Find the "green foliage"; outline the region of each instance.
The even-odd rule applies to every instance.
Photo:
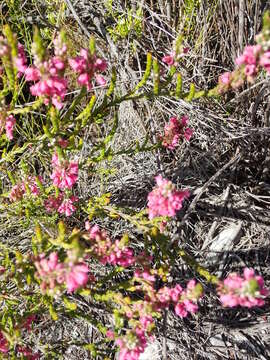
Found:
[[[135,37],[140,37],[142,34],[143,15],[143,11],[141,7],[137,9],[135,14],[133,14],[132,9],[128,9],[125,14],[115,14],[112,10],[112,3],[108,2],[108,8],[111,13],[116,20],[114,27],[108,28],[109,33],[111,34],[114,41],[121,39],[129,38],[133,33]]]

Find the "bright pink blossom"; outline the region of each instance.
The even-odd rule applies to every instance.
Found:
[[[235,273],[230,274],[227,278],[219,283],[218,289],[218,293],[220,297],[220,301],[224,306],[231,307],[241,306],[250,308],[256,306],[263,306],[265,303],[265,297],[269,296],[269,291],[265,288],[263,278],[260,276],[256,276],[253,269],[244,268],[244,273],[242,277]]]
[[[57,109],[61,109],[64,101],[67,90],[68,83],[64,76],[66,65],[66,52],[67,48],[65,44],[64,45],[59,37],[54,40],[55,50],[55,56],[49,57],[47,55],[47,59],[40,59],[39,55],[36,51],[36,46],[33,47],[34,61],[34,65],[25,69],[24,72],[26,81],[33,81],[36,83],[30,87],[30,91],[33,96],[44,97],[44,104],[47,105],[51,102]]]
[[[74,185],[76,182],[78,178],[78,163],[76,162],[69,162],[65,160],[60,161],[56,153],[53,156],[52,160],[53,172],[51,176],[51,178],[53,181],[53,185],[57,187],[62,190],[67,189],[71,189]]]
[[[83,262],[77,262],[76,259],[73,259],[71,253],[69,256],[67,261],[63,263],[59,262],[58,254],[56,252],[52,252],[47,259],[44,254],[41,254],[35,263],[37,270],[36,276],[41,279],[41,291],[44,292],[54,293],[56,287],[59,286],[66,285],[68,292],[72,292],[85,285],[89,278],[89,269],[87,265]]]
[[[91,55],[89,51],[85,49],[81,49],[80,54],[81,55],[69,60],[69,63],[71,67],[75,72],[80,73],[77,80],[79,85],[86,87],[89,92],[92,88],[92,83],[94,79],[98,85],[105,85],[106,81],[103,76],[97,72],[104,72],[107,68],[107,64],[105,60],[96,57],[96,55]]]
[[[181,58],[184,57],[185,54],[188,53],[189,49],[188,47],[183,47],[180,51],[180,52],[177,56],[175,51],[173,51],[168,55],[164,56],[162,59],[163,62],[170,66],[177,66],[178,63]]]
[[[183,200],[189,196],[189,192],[187,190],[181,191],[177,191],[175,187],[172,182],[166,179],[163,179],[161,175],[159,175],[155,178],[157,185],[148,196],[148,205],[147,203],[148,208],[149,218],[152,219],[158,216],[167,216],[171,217],[175,216],[177,211],[181,209]]]

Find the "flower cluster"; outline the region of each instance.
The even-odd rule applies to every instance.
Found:
[[[182,318],[187,317],[188,313],[194,313],[198,311],[198,307],[197,303],[198,299],[202,296],[203,292],[201,284],[197,284],[195,280],[189,281],[185,290],[178,284],[173,288],[164,287],[159,290],[156,296],[157,300],[157,307],[167,307],[171,304],[175,305],[174,306],[175,313]]]
[[[17,69],[18,71],[18,77],[21,77],[26,70],[27,68],[27,60],[23,45],[20,43],[17,44],[18,50],[17,55],[14,59],[14,65]]]
[[[69,189],[71,189],[77,181],[78,177],[78,163],[73,161],[69,162],[66,160],[59,159],[58,155],[55,152],[52,158],[52,160],[53,174],[52,172],[51,178],[53,181],[53,185],[62,190]]]
[[[263,306],[265,302],[264,298],[269,295],[269,291],[265,287],[263,277],[255,275],[255,271],[253,269],[245,268],[244,270],[243,277],[235,273],[230,274],[226,279],[220,282],[218,287],[218,291],[222,305],[228,307],[232,307],[241,306],[250,308],[257,306]]]
[[[61,40],[60,36],[54,40],[55,49],[54,56],[50,58],[48,56],[46,59],[40,54],[39,47],[34,42],[32,50],[34,58],[34,65],[26,68],[24,72],[26,81],[35,82],[35,84],[30,87],[31,94],[34,96],[40,96],[44,97],[44,102],[47,106],[50,102],[58,109],[62,108],[67,89],[67,81],[64,77],[64,74],[66,66],[66,55],[67,47]]]
[[[147,203],[148,208],[149,218],[152,219],[158,216],[167,216],[171,217],[175,216],[177,211],[181,209],[183,200],[189,196],[189,192],[187,190],[181,191],[177,191],[173,183],[169,180],[165,179],[160,175],[155,177],[157,186],[148,194],[148,205]]]
[[[91,250],[101,263],[105,265],[106,264],[117,265],[121,266],[126,267],[133,265],[135,261],[133,250],[125,246],[125,245],[121,240],[117,240],[113,243],[105,230],[100,230],[96,224],[92,228],[87,220],[85,227],[88,232],[89,239],[91,242]]]
[[[5,116],[4,113],[0,113],[0,134],[2,133],[5,128],[6,136],[9,139],[7,140],[12,140],[13,138],[13,133],[14,127],[16,123],[16,120],[13,115]]]
[[[51,212],[56,211],[60,214],[64,214],[67,216],[71,216],[76,210],[76,206],[73,204],[78,201],[78,197],[72,195],[68,197],[67,196],[65,197],[63,193],[61,193],[57,196],[49,196],[44,202],[45,207],[48,212]]]
[[[2,332],[0,330],[0,352],[5,353],[7,353],[9,350],[9,345],[7,340]]]
[[[26,347],[21,346],[17,346],[16,349],[18,355],[23,355],[25,359],[30,360],[35,360],[40,358],[40,354],[38,353],[33,354],[32,350]],[[29,332],[31,329],[32,322],[35,320],[35,315],[30,315],[20,324],[18,325],[17,330],[21,329],[25,329]],[[4,354],[8,353],[9,351],[9,344],[6,338],[2,332],[0,330],[0,352]]]
[[[56,289],[61,285],[65,285],[68,291],[69,292],[73,292],[79,288],[86,285],[88,281],[89,277],[89,269],[87,265],[83,262],[79,262],[75,261],[71,256],[68,257],[66,262],[59,262],[58,255],[55,251],[49,255],[49,258],[45,258],[45,254],[41,254],[35,263],[37,270],[36,276],[41,280],[41,291],[44,293],[54,294]]]
[[[69,63],[72,69],[79,74],[77,81],[80,86],[85,86],[89,92],[92,88],[92,83],[94,79],[98,85],[102,86],[106,84],[106,81],[103,76],[98,73],[103,72],[107,69],[107,62],[103,59],[99,58],[94,54],[93,56],[87,49],[81,49],[80,54],[81,55],[69,60]]]
[[[115,343],[119,346],[120,350],[118,359],[121,360],[138,360],[141,353],[143,353],[147,345],[147,339],[144,331],[140,327],[136,327],[135,329],[127,331],[127,333],[124,337],[120,337],[116,339]]]
[[[38,186],[37,180],[37,178],[41,184],[43,180],[41,176],[36,177],[32,176],[28,176],[27,180],[16,184],[12,188],[9,195],[10,200],[14,202],[20,200],[23,196],[27,194],[27,187],[29,190],[30,194],[34,196],[38,196],[40,194],[40,190]]]
[[[127,300],[120,294],[116,295],[115,300],[117,304],[121,304],[121,308],[120,312],[125,316],[128,323],[132,329],[126,331],[125,335],[120,336],[110,330],[107,333],[107,337],[115,341],[115,343],[120,347],[119,358],[125,360],[138,360],[141,353],[143,353],[147,345],[147,341],[153,339],[152,332],[155,326],[154,321],[154,314],[160,313],[162,309],[167,309],[173,304],[175,312],[180,317],[186,317],[189,313],[193,313],[197,312],[198,308],[197,302],[202,295],[203,291],[201,285],[192,280],[187,284],[187,288],[183,289],[179,284],[173,288],[163,287],[157,291],[154,285],[155,281],[155,277],[151,275],[149,271],[142,271],[136,270],[134,274],[134,289],[138,290],[140,293],[144,293],[144,299],[133,302]]]
[[[179,121],[177,117],[172,117],[170,118],[169,123],[166,124],[164,128],[164,134],[161,138],[163,146],[171,150],[173,150],[178,144],[181,137],[184,137],[189,141],[193,133],[193,130],[187,126],[188,117],[185,115],[181,117],[181,121]]]
[[[235,59],[236,67],[233,72],[226,72],[219,76],[218,92],[223,93],[231,88],[235,89],[243,85],[244,81],[246,80],[251,83],[253,83],[258,73],[261,68],[265,70],[270,75],[270,46],[269,37],[270,33],[263,32],[256,36],[257,45],[250,45],[246,46],[242,54]]]

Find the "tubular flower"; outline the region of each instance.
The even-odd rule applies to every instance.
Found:
[[[181,137],[184,137],[189,141],[193,133],[193,130],[187,126],[188,117],[186,115],[182,116],[181,121],[179,121],[177,117],[171,117],[169,121],[170,122],[166,124],[164,128],[164,134],[161,138],[163,146],[171,150],[173,150],[178,144]]]
[[[226,307],[232,307],[241,306],[250,308],[257,306],[263,306],[265,303],[265,297],[269,296],[269,291],[265,287],[263,277],[255,275],[255,271],[253,269],[245,268],[244,270],[243,277],[235,273],[229,274],[227,278],[219,283],[218,290],[218,295],[219,293],[221,303]]]
[[[53,172],[51,176],[51,178],[53,181],[53,185],[57,187],[62,190],[67,189],[71,189],[74,185],[76,182],[78,178],[78,163],[76,162],[69,162],[66,160],[60,161],[56,152],[53,156],[52,160]]]
[[[107,63],[104,59],[98,58],[94,55],[91,55],[89,51],[85,49],[81,49],[80,54],[81,55],[69,60],[69,63],[72,69],[79,74],[77,81],[80,86],[85,86],[89,92],[92,88],[92,83],[94,79],[97,84],[102,86],[106,84],[106,81],[103,76],[98,73],[103,72],[107,70]]]
[[[159,175],[155,178],[157,186],[148,194],[148,205],[147,203],[148,208],[149,218],[152,219],[159,216],[167,216],[171,217],[175,216],[177,211],[181,209],[183,200],[189,196],[189,191],[186,190],[182,191],[177,191],[174,186],[172,182],[166,179],[163,179],[161,175]]]

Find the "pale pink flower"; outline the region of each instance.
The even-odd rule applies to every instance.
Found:
[[[22,188],[21,184],[17,184],[13,186],[10,192],[9,197],[11,201],[16,201],[20,200],[23,196],[25,192]]]
[[[88,281],[88,276],[89,270],[87,265],[83,263],[78,263],[80,264],[70,264],[71,268],[71,270],[67,273],[66,278],[66,283],[68,292],[72,292],[83,286],[85,286]]]
[[[67,216],[69,216],[73,214],[76,210],[76,206],[74,206],[74,202],[77,202],[78,200],[79,199],[75,196],[71,196],[70,198],[64,199],[60,206],[59,206],[57,210],[60,214],[64,214]]]
[[[264,67],[268,74],[269,72],[270,74],[270,51],[266,51],[260,58],[260,65]]]
[[[174,52],[170,54],[163,57],[162,60],[165,63],[170,66],[174,65],[174,60],[175,54]]]
[[[219,78],[219,80],[222,84],[227,85],[229,85],[231,80],[231,73],[229,72],[224,72],[226,73],[221,74]]]
[[[25,71],[27,68],[27,60],[24,49],[23,45],[20,43],[18,43],[17,45],[18,47],[18,51],[17,56],[18,57],[14,58],[14,64],[18,71],[18,77],[22,76],[22,75]]]

